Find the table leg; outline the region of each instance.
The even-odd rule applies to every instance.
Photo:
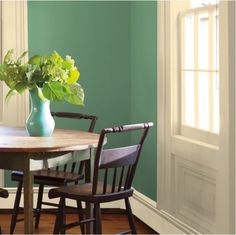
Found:
[[[92,171],[93,167],[92,166],[93,160],[91,154],[92,156],[92,150],[90,150],[90,161],[86,161],[85,164],[85,182],[91,182]],[[86,218],[92,218],[93,216],[93,207],[91,203],[85,203],[85,214]],[[93,232],[93,223],[87,223],[85,226],[86,235],[87,234],[92,234]]]
[[[34,233],[33,220],[33,174],[30,170],[29,158],[26,162],[25,160],[24,175],[24,230],[25,234],[32,234]]]

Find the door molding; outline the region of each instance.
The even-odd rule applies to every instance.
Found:
[[[1,53],[2,60],[4,56],[9,49],[14,49],[16,53],[16,56],[20,56],[23,52],[28,50],[28,23],[27,1],[25,0],[21,1],[14,0],[10,1],[1,1],[1,16],[2,14],[1,27],[2,30],[1,39],[2,44]],[[28,93],[26,92],[21,95],[15,95],[6,105],[5,100],[2,101],[2,124],[6,125],[15,126],[24,126],[27,117],[29,112],[29,102]],[[5,97],[9,89],[4,83],[1,87],[2,91],[2,99],[5,99]]]
[[[0,39],[1,45],[0,58],[2,62],[4,56],[9,49],[14,49],[17,57],[23,53],[23,52],[28,50],[28,19],[27,0],[13,0],[9,1],[0,1],[0,9],[1,19],[0,26],[1,32]],[[0,124],[11,126],[24,126],[27,117],[29,113],[29,97],[27,92],[21,95],[14,95],[8,103],[5,102],[5,97],[9,89],[3,82],[0,82],[0,110]],[[0,186],[4,186],[4,171],[0,169]]]
[[[235,93],[236,89],[235,76],[235,38],[235,18],[236,6],[235,1],[220,1],[220,7],[222,10],[222,14],[220,24],[221,28],[220,39],[221,54],[220,59],[220,65],[223,65],[221,71],[220,78],[221,76],[222,97],[220,101],[221,111],[221,119],[220,123],[222,134],[220,138],[220,151],[218,163],[223,169],[220,176],[218,174],[218,179],[222,182],[223,188],[219,188],[218,191],[221,197],[225,197],[225,203],[216,202],[220,205],[218,213],[222,213],[228,222],[228,224],[219,224],[220,230],[229,229],[229,232],[234,234],[236,232],[235,215],[235,174],[236,170],[235,159],[235,131],[236,133],[235,124],[235,109],[236,102]],[[229,182],[225,183],[223,180],[228,177]],[[221,221],[220,216],[217,220]]]
[[[165,132],[165,124],[166,126],[165,117],[165,93],[166,85],[164,77],[166,77],[165,72],[166,71],[165,66],[165,48],[166,50],[165,43],[165,5],[163,1],[159,1],[157,5],[157,25],[158,29],[157,32],[158,36],[157,51],[157,94],[157,103],[158,101],[157,108],[157,138],[158,142],[157,146],[157,154],[158,158],[157,165],[157,191],[158,205],[162,207],[162,208],[166,208],[167,204],[165,195],[164,194],[165,190],[164,185],[165,187],[165,180],[164,176],[166,175],[165,170],[165,141],[166,137]]]

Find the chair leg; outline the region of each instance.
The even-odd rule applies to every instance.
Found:
[[[58,213],[57,212],[56,220],[54,225],[54,229],[53,234],[57,234],[62,233],[60,234],[65,234],[65,229],[63,229],[63,227],[65,224],[66,211],[65,208],[65,198],[60,198]]]
[[[14,205],[11,221],[10,230],[10,234],[13,234],[14,232],[17,220],[17,218],[19,211],[19,207],[21,196],[23,186],[23,182],[21,180],[18,184],[15,200]]]
[[[38,228],[41,214],[42,202],[43,196],[44,186],[45,185],[41,184],[40,183],[39,188],[37,202],[36,214],[35,221],[35,226],[36,230]]]
[[[102,229],[101,216],[101,212],[100,205],[99,203],[95,203],[94,206],[94,216],[95,220],[94,225],[94,234],[102,234]]]
[[[83,212],[82,205],[81,201],[77,200],[76,203],[77,201],[77,207],[79,220],[80,221],[84,220],[83,219]],[[80,225],[81,233],[84,234],[85,234],[85,225],[83,224]]]
[[[126,212],[127,210],[128,215],[128,219],[130,227],[132,234],[137,234],[135,224],[133,215],[131,207],[129,200],[129,198],[125,198]]]

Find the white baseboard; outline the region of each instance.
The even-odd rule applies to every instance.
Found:
[[[156,231],[161,234],[198,234],[200,233],[189,226],[185,224],[176,218],[172,216],[163,210],[157,208],[157,203],[143,194],[135,190],[133,197],[131,197],[131,202],[132,206],[133,214],[141,220],[146,224]]]
[[[135,190],[132,198],[131,196],[131,202],[132,208],[134,215],[160,234],[197,234],[199,233],[195,230],[164,211],[157,208],[156,202],[147,197],[141,193]],[[0,204],[2,209],[6,209],[13,208],[14,199],[15,199],[16,188],[6,188],[9,192],[9,198],[6,199],[0,198]],[[124,205],[123,201],[114,201],[116,202],[102,204],[102,208],[119,208],[123,209]],[[46,188],[44,192],[44,199],[48,200],[52,203],[52,199],[48,199],[48,194],[49,188]],[[66,205],[73,206],[77,206],[73,200],[68,200]],[[37,187],[34,190],[34,203],[36,203],[37,197]],[[53,201],[57,202],[57,199],[53,200]]]

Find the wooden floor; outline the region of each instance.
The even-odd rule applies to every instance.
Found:
[[[113,234],[118,233],[123,230],[123,231],[127,229],[128,224],[126,215],[122,214],[115,214],[105,213],[102,215],[102,219],[103,233],[106,234]],[[35,234],[52,234],[54,222],[55,220],[55,216],[50,214],[42,214],[42,216],[40,222],[39,229],[35,230]],[[2,234],[8,234],[9,232],[9,228],[11,215],[9,214],[0,214],[0,222],[2,229]],[[151,234],[155,233],[155,232],[139,220],[136,219],[136,223],[137,233],[140,234]],[[23,227],[23,222],[19,222],[16,227],[15,234],[24,234]],[[79,227],[78,227],[68,230],[67,229],[67,234],[78,234],[81,232],[80,231]],[[78,215],[74,214],[68,214],[67,217],[67,222],[71,222],[76,220]]]

